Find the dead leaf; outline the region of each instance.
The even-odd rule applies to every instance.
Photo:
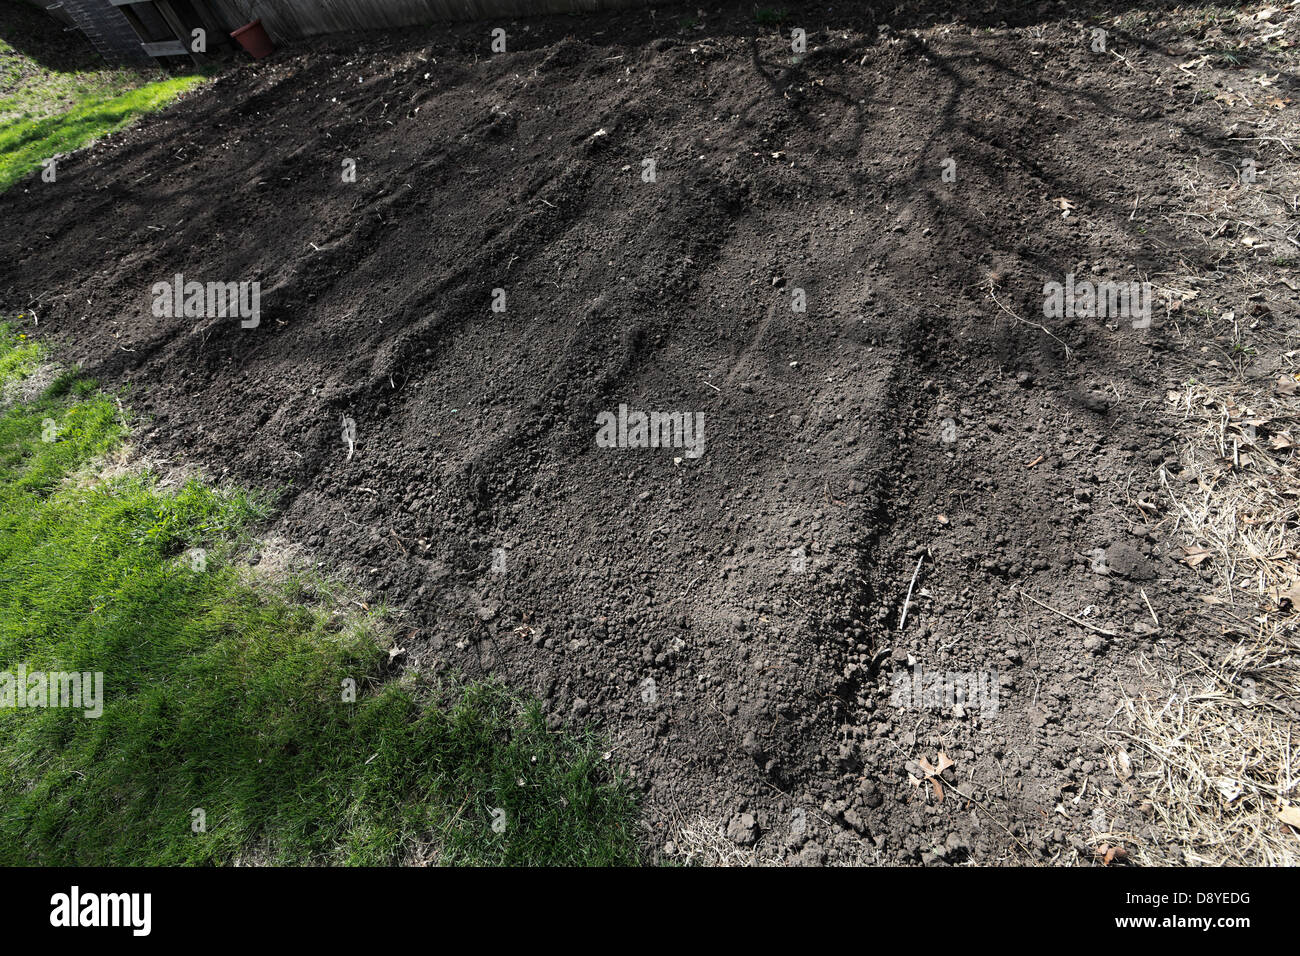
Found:
[[[1277,390],[1280,395],[1287,396],[1292,396],[1296,394],[1297,383],[1293,376],[1282,374],[1277,381]]]
[[[1063,216],[1068,216],[1070,212],[1076,208],[1076,204],[1065,197],[1057,197],[1051,201],[1063,212]]]
[[[1130,755],[1124,748],[1120,748],[1116,756],[1116,767],[1117,775],[1120,780],[1128,780],[1132,775],[1132,767]]]
[[[390,648],[388,654],[389,663],[406,654],[406,649],[394,646],[395,647]]]
[[[1291,606],[1296,609],[1300,609],[1300,579],[1290,581],[1286,586],[1280,586],[1273,589],[1272,594],[1279,605],[1285,602],[1290,602]]]
[[[1300,831],[1300,806],[1287,805],[1278,808],[1277,813],[1279,820],[1288,825]]]
[[[1105,843],[1097,850],[1102,856],[1102,861],[1104,866],[1109,866],[1116,862],[1124,862],[1128,857],[1128,852],[1124,847],[1120,846],[1111,847]]]
[[[1212,556],[1214,552],[1198,546],[1182,547],[1184,556],[1182,560],[1191,567],[1195,568]]]
[[[937,800],[942,803],[944,799],[944,792],[940,783],[939,778],[943,771],[954,765],[953,761],[941,750],[938,754],[938,767],[932,766],[925,756],[918,757],[918,764],[924,772],[927,780],[931,783]]]

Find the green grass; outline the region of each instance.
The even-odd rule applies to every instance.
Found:
[[[755,7],[754,12],[754,19],[758,24],[766,26],[775,26],[779,25],[787,19],[788,15],[787,11],[782,8],[768,7]]]
[[[194,76],[171,78],[162,69],[109,69],[78,34],[65,34],[60,24],[43,11],[6,1],[6,13],[0,25],[0,191],[57,154],[80,147],[95,138],[125,125],[143,113],[163,106],[182,91],[202,80]]]
[[[254,497],[193,482],[169,491],[147,474],[102,469],[126,431],[120,404],[74,374],[63,374],[38,395],[0,408],[0,671],[103,672],[103,711],[96,719],[72,708],[0,708],[0,864],[142,865],[246,862],[384,864],[426,859],[451,864],[620,864],[637,862],[634,797],[601,757],[599,742],[587,732],[550,733],[538,705],[518,700],[499,684],[388,676],[384,615],[360,611],[327,581],[256,575],[241,558],[264,506]],[[0,331],[0,382],[9,390],[41,362],[40,350],[5,328]],[[343,700],[346,680],[356,681],[356,702]],[[206,565],[188,560],[194,548],[206,549]],[[196,810],[204,811],[207,826],[195,833]]]
[[[201,76],[182,76],[158,81],[112,96],[90,96],[66,112],[15,121],[0,129],[0,191],[39,167],[43,160],[75,149],[98,137],[123,127],[142,114],[163,107],[178,95],[203,80]]]
[[[168,75],[162,70],[109,69],[87,44],[80,44],[75,35],[65,35],[60,24],[42,11],[15,6],[6,0],[4,34],[12,37],[21,34],[24,39],[18,47],[0,35],[0,126],[17,120],[34,119],[65,111],[86,100],[110,98]]]

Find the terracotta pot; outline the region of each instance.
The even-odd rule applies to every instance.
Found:
[[[262,25],[260,17],[246,25],[234,31],[230,35],[253,57],[257,59],[264,58],[274,51],[270,37]]]

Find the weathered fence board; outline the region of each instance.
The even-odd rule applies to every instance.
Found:
[[[227,32],[260,17],[272,39],[285,40],[326,33],[391,28],[451,21],[506,19],[542,15],[642,8],[653,5],[657,0],[205,0],[205,7]],[[34,5],[43,8],[55,7],[49,12],[68,23],[70,19],[58,0],[27,0]]]
[[[390,28],[440,22],[529,16],[646,7],[648,0],[207,0],[208,7],[230,30],[259,17],[273,39],[287,39],[325,33],[365,29]]]

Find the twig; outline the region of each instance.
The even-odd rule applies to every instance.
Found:
[[[1028,854],[1032,857],[1033,853],[1012,831],[1008,829],[994,813],[969,794],[965,794],[958,790],[957,792],[958,796],[972,804],[981,810],[1006,833],[1016,843]]]
[[[899,628],[900,632],[904,629],[914,585],[925,555],[924,551],[918,558],[917,564],[910,582],[903,610],[901,616]]]
[[[1019,590],[1019,593],[1036,604],[1080,626],[1109,637],[1118,637],[1119,635],[1115,632],[1101,628],[1080,619],[1074,617],[1052,607],[1040,601],[1022,590]]]
[[[1140,592],[1146,604],[1155,624],[1158,630],[1161,626],[1159,620],[1143,588]]]
[[[993,300],[1002,310],[1022,324],[1041,330],[1063,347],[1067,360],[1071,357],[1072,351],[1066,343],[1053,333],[1044,325],[1032,322],[1019,316],[1000,302],[993,290],[991,283],[988,291]]]

